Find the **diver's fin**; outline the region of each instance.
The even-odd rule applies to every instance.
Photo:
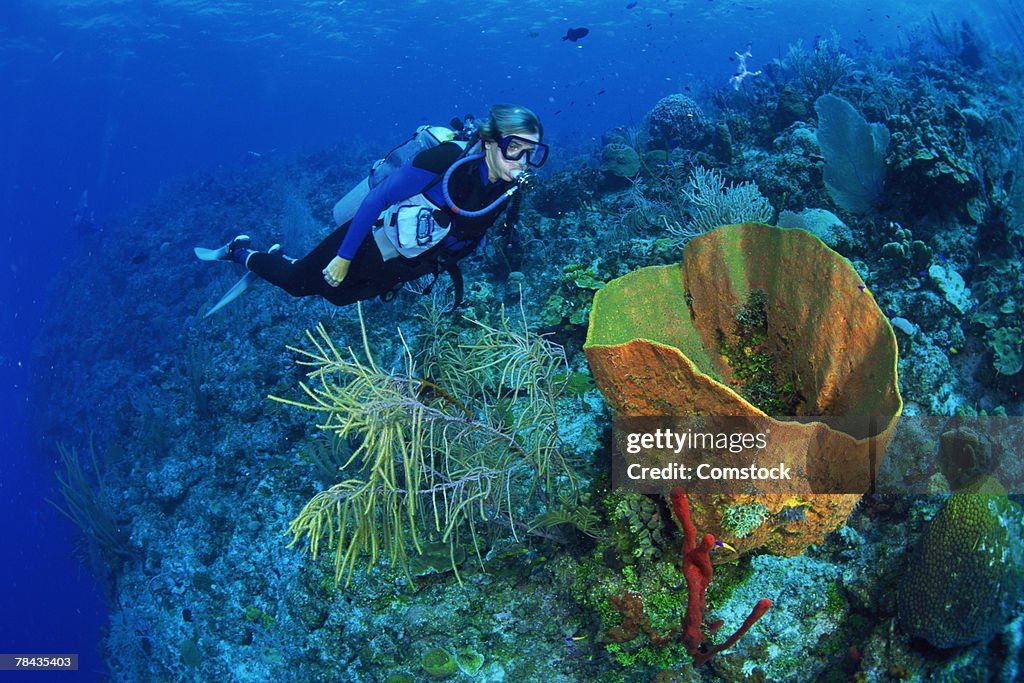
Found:
[[[233,248],[243,247],[247,248],[250,242],[249,236],[245,235],[238,235],[228,243],[219,248],[213,249],[198,247],[194,247],[194,251],[197,258],[204,261],[229,261]]]
[[[209,316],[232,302],[248,289],[259,278],[254,272],[248,272],[232,286],[211,309],[204,314],[204,318]]]
[[[221,298],[211,309],[204,314],[204,319],[234,301],[259,279],[259,275],[249,270],[245,275],[236,282]],[[275,253],[281,249],[281,244],[275,244],[269,248],[267,253]],[[196,249],[198,255],[199,248]],[[204,250],[207,251],[216,251],[214,250]]]
[[[208,261],[226,260],[227,252],[226,246],[216,249],[212,249],[200,247],[194,247],[194,251],[196,256],[199,260]]]

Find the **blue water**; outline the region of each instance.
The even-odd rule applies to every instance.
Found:
[[[0,503],[4,548],[0,582],[5,595],[0,613],[0,652],[80,652],[83,678],[100,676],[96,641],[105,620],[104,598],[85,565],[72,554],[77,532],[43,500],[54,495],[55,446],[33,429],[34,407],[26,391],[34,337],[62,266],[102,236],[102,227],[184,174],[240,168],[256,159],[358,141],[385,149],[422,122],[441,122],[503,100],[525,104],[541,115],[552,149],[582,149],[612,126],[635,123],[662,97],[696,81],[724,84],[736,68],[731,56],[751,45],[753,69],[786,52],[787,45],[840,29],[843,46],[896,50],[926,29],[920,2],[806,2],[771,0],[651,0],[603,2],[371,2],[367,0],[294,1],[138,0],[128,3],[80,0],[6,0],[0,7],[0,379],[6,409],[0,412],[0,441],[3,449]],[[944,0],[927,5],[943,22],[968,18],[980,34],[997,43],[1014,42],[997,3]],[[73,215],[84,199],[94,213],[99,235],[82,235],[72,227]],[[569,27],[589,27],[589,35],[575,43],[561,39]],[[117,301],[96,301],[94,305],[117,307]],[[161,240],[175,241],[171,229]]]

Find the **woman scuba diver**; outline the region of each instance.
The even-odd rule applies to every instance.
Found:
[[[542,143],[543,127],[534,113],[521,106],[499,104],[492,106],[488,120],[477,125],[478,145],[471,141],[467,147],[451,140],[420,152],[368,192],[352,216],[301,259],[287,258],[276,244],[267,251],[252,250],[249,237],[241,234],[219,249],[195,249],[198,258],[205,260],[228,260],[244,264],[249,272],[207,315],[234,299],[258,276],[297,297],[320,296],[339,306],[379,296],[388,298],[406,282],[447,270],[459,283],[455,263],[475,249],[509,203],[509,199],[533,177],[528,167],[540,167],[547,158],[548,147]]]

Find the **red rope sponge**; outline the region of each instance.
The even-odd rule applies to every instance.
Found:
[[[683,530],[682,563],[684,576],[688,589],[687,609],[684,618],[682,640],[688,652],[693,658],[696,665],[703,664],[715,654],[732,646],[756,623],[773,604],[771,600],[765,599],[759,600],[740,628],[722,643],[701,649],[700,645],[705,638],[702,628],[706,603],[706,591],[713,577],[710,553],[716,542],[712,534],[705,534],[698,545],[696,528],[692,521],[687,494],[681,487],[676,487],[670,493],[672,508]],[[722,621],[709,623],[709,630],[712,635],[721,627]]]

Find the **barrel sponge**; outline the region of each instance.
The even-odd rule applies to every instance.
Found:
[[[610,281],[595,295],[584,349],[596,384],[619,418],[666,416],[687,418],[697,416],[707,424],[725,415],[729,432],[770,433],[769,445],[754,456],[759,467],[785,464],[801,474],[791,482],[759,481],[755,490],[718,493],[705,489],[689,495],[691,515],[697,527],[734,547],[741,554],[758,550],[796,556],[844,523],[877,473],[903,406],[898,389],[896,340],[885,316],[848,261],[808,232],[749,223],[723,226],[688,241],[677,266],[649,266]],[[734,347],[747,342],[737,332],[737,313],[756,292],[763,296],[766,330],[762,343],[772,357],[777,376],[791,378],[802,401],[793,412],[804,420],[768,415],[737,392],[736,370],[722,352],[723,342]],[[735,525],[736,509],[748,512],[755,503],[767,510],[758,526],[750,516]],[[730,466],[730,454],[722,454],[714,465]],[[750,465],[747,452],[734,457]],[[836,418],[854,416],[848,423]]]
[[[952,494],[928,526],[919,545],[909,557],[898,593],[898,616],[901,627],[912,636],[919,637],[940,648],[958,647],[989,640],[1013,617],[1024,586],[1024,554],[1021,543],[1021,508],[1007,498],[1005,491],[996,479],[985,476]]]

